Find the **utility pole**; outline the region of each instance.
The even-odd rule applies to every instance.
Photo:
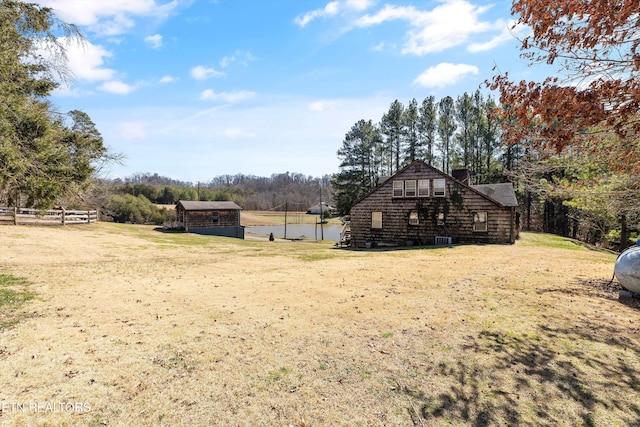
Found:
[[[288,201],[285,201],[285,214],[284,235],[284,239],[288,238],[287,237],[287,221],[288,205]]]
[[[322,193],[322,188],[323,190],[322,184],[322,180],[320,183],[320,219],[321,241],[324,240],[323,229],[323,212]]]

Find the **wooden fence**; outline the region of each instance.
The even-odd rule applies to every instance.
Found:
[[[4,207],[0,207],[0,224],[29,225],[29,224],[40,225],[58,225],[81,224],[94,223],[98,221],[98,212],[95,210],[66,210],[62,209],[46,210],[41,210],[24,208]]]

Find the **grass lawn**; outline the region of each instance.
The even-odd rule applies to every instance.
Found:
[[[3,226],[0,259],[0,425],[49,426],[180,426],[496,426],[623,426],[640,424],[640,310],[636,300],[619,299],[615,288],[608,285],[616,256],[555,236],[525,233],[515,245],[478,245],[362,251],[335,248],[332,242],[271,242],[157,232],[152,227],[101,223],[66,227]]]

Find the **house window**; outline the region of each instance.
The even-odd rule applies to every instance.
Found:
[[[433,180],[434,186],[434,197],[445,197],[446,186],[445,185],[445,179],[435,179]]]
[[[404,182],[405,190],[405,197],[415,197],[416,195],[416,181],[414,180],[407,180]]]
[[[374,229],[382,229],[382,212],[372,212],[371,221],[371,228]]]
[[[393,181],[393,197],[403,197],[404,193],[404,182],[400,180],[395,180],[397,181]]]
[[[437,218],[437,225],[440,226],[444,226],[445,224],[445,215],[443,212],[439,212]]]
[[[216,224],[219,222],[219,212],[212,212],[212,221],[215,225]]]
[[[416,211],[411,211],[409,215],[409,224],[412,225],[419,225],[419,219],[418,212]]]
[[[487,232],[488,230],[487,217],[487,212],[474,212],[473,215],[473,231],[476,232]]]
[[[418,197],[429,197],[430,189],[430,181],[428,180],[418,180],[418,187],[417,191],[418,193]]]

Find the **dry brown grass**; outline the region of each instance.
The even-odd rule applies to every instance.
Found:
[[[525,233],[517,244],[379,251],[355,251],[332,248],[331,244],[253,241],[157,232],[151,227],[100,223],[73,227],[1,227],[0,272],[26,278],[39,298],[22,306],[27,317],[0,333],[0,403],[5,405],[0,421],[4,425],[172,426],[181,425],[260,426],[293,426],[598,425],[634,425],[640,420],[640,342],[637,306],[626,304],[600,285],[610,278],[615,255],[587,249],[561,238]],[[34,413],[11,410],[10,403],[80,402],[90,407],[87,411]]]

